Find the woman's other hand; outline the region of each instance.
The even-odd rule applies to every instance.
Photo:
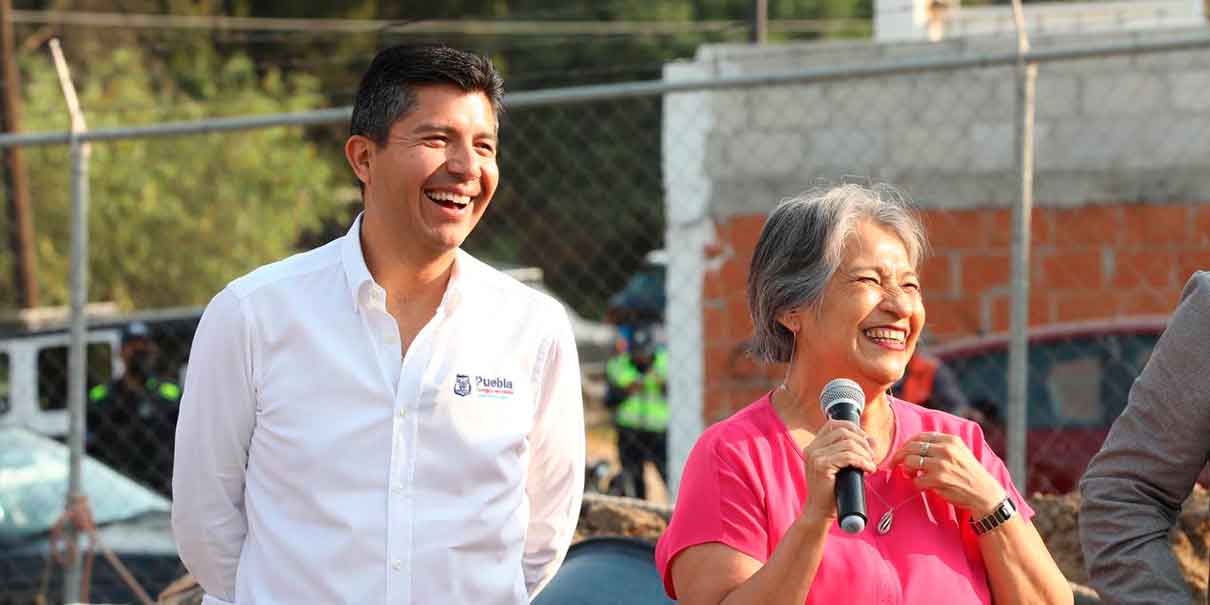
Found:
[[[922,432],[907,440],[892,456],[892,464],[901,466],[913,477],[916,488],[932,490],[956,507],[967,510],[976,519],[991,513],[1006,496],[1006,491],[975,457],[963,441],[957,436],[935,432]]]
[[[810,444],[803,449],[808,496],[804,505],[803,516],[807,521],[832,523],[837,517],[835,502],[835,482],[838,471],[846,467],[855,467],[869,474],[876,470],[872,441],[858,425],[847,421],[829,420],[820,429]]]

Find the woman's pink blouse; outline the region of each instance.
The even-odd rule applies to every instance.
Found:
[[[954,507],[934,492],[919,492],[902,469],[889,467],[890,454],[875,473],[866,476],[868,525],[865,531],[851,536],[833,525],[828,534],[822,559],[805,603],[858,603],[874,605],[945,602],[950,605],[991,602],[986,572],[975,535],[968,525],[969,514]],[[688,547],[717,541],[765,563],[812,494],[807,493],[803,459],[767,396],[706,430],[695,445],[684,467],[674,514],[656,549],[656,561],[669,595],[676,599],[670,568],[677,555]],[[926,430],[959,436],[992,476],[1002,484],[1026,520],[1035,514],[1018,493],[1003,462],[991,451],[977,423],[890,398],[895,420],[892,453],[911,437]],[[892,530],[880,536],[874,528],[888,507],[882,499],[895,508]]]

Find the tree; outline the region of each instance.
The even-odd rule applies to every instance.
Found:
[[[298,128],[276,128],[237,133],[94,143],[90,168],[90,301],[115,301],[127,309],[202,304],[235,276],[293,251],[301,233],[346,210],[339,198],[334,166]],[[190,65],[172,72],[148,58],[136,47],[126,46],[85,64],[74,76],[91,128],[235,115],[307,110],[324,105],[316,80],[300,73],[285,77],[275,69],[261,75],[242,54],[223,60],[199,47]],[[67,303],[70,254],[70,165],[66,146],[31,148],[28,161],[32,193],[35,200],[42,296],[50,305]],[[69,124],[53,65],[41,56],[25,57],[27,124],[30,131],[66,130]],[[0,289],[0,305],[11,306],[10,288]]]

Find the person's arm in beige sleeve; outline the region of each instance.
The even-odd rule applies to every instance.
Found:
[[[1091,462],[1080,484],[1083,501],[1080,513],[1080,537],[1091,584],[1108,604],[1189,603],[1190,595],[1169,544],[1168,533],[1210,453],[1210,273],[1198,272],[1188,281],[1178,307],[1145,368],[1132,387],[1126,409],[1115,422],[1102,449]]]

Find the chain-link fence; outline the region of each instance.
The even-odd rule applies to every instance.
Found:
[[[563,301],[571,311],[585,377],[589,489],[671,501],[669,489],[702,427],[753,401],[779,382],[785,368],[758,366],[744,354],[751,329],[744,294],[747,265],[765,214],[778,200],[823,182],[854,180],[895,183],[921,206],[934,250],[922,270],[928,316],[924,349],[897,390],[904,398],[977,418],[1003,455],[1013,211],[1019,179],[1012,145],[1017,116],[1011,59],[994,43],[886,46],[848,42],[779,48],[706,47],[693,62],[668,66],[664,82],[511,95],[502,124],[501,189],[466,249]],[[86,462],[83,473],[100,544],[116,553],[136,582],[154,593],[181,574],[167,523],[172,438],[192,334],[204,303],[227,282],[258,265],[343,234],[360,205],[336,142],[347,110],[237,124],[242,130],[216,133],[201,127],[112,131],[93,144],[89,263]],[[1115,418],[1190,273],[1210,262],[1210,41],[1201,37],[1180,48],[1163,39],[1076,39],[1097,52],[1062,54],[1063,39],[1039,50],[1036,204],[1031,219],[1028,461],[1030,489],[1069,491]],[[54,558],[66,491],[68,330],[64,312],[7,310],[0,350],[0,605],[60,594],[63,570]],[[70,167],[62,144],[23,145],[37,217],[39,273],[44,300],[66,303],[70,243]],[[92,601],[129,601],[132,593],[113,565],[97,559],[90,568]]]

